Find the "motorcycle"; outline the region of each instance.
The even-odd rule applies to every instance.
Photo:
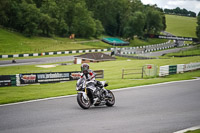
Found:
[[[77,101],[80,107],[82,107],[84,109],[89,109],[91,105],[97,106],[102,105],[106,105],[110,107],[114,105],[115,103],[115,98],[113,93],[109,90],[107,90],[108,94],[107,95],[109,96],[106,96],[106,92],[104,87],[107,87],[108,85],[109,84],[105,82],[107,81],[100,81],[103,86],[103,88],[100,88],[97,84],[96,86],[95,81],[86,81],[86,79],[82,78],[80,78],[77,82],[76,86],[76,90],[79,91],[77,95]]]

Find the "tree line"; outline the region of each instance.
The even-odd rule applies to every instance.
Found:
[[[163,10],[159,8],[155,5],[145,5],[139,0],[0,0],[0,25],[17,30],[27,36],[50,36],[55,35],[63,37],[69,36],[74,33],[76,37],[82,37],[86,38],[91,37],[97,37],[103,33],[109,35],[114,36],[118,36],[122,37],[131,38],[136,35],[141,37],[145,34],[158,34],[161,30],[165,30],[166,26],[165,17]]]
[[[200,15],[197,17],[197,27],[196,27],[196,35],[197,35],[198,40],[200,41]],[[200,13],[199,13],[200,14]]]
[[[170,14],[179,15],[192,17],[196,17],[196,13],[191,11],[189,11],[184,8],[182,9],[178,7],[174,8],[176,9],[164,9],[164,11],[166,14]]]

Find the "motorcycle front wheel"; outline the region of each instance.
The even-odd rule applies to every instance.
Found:
[[[114,105],[115,103],[115,97],[113,93],[109,90],[107,90],[109,95],[112,97],[106,101],[106,105],[110,107]]]
[[[84,109],[89,109],[91,105],[91,103],[89,97],[86,101],[86,98],[85,100],[83,94],[79,93],[77,96],[77,101],[81,108],[82,107]]]

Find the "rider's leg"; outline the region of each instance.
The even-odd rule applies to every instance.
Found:
[[[99,88],[104,90],[104,91],[106,95],[106,97],[110,98],[110,96],[108,92],[103,86],[103,84],[99,81],[96,80],[96,83]]]

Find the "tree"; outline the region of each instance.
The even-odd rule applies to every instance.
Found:
[[[57,24],[57,20],[52,18],[47,14],[43,14],[40,16],[40,20],[39,29],[41,29],[42,33],[41,31],[42,35],[49,36],[53,35],[55,30],[55,25]]]
[[[9,19],[9,15],[8,17],[7,15],[9,11],[9,8],[11,4],[11,1],[10,0],[4,1],[6,0],[1,0],[0,3],[0,19],[1,17],[0,22],[1,25],[6,25],[4,24],[8,23]]]
[[[199,40],[200,40],[200,16],[198,16],[197,19],[197,25],[196,30],[196,34]]]
[[[74,9],[74,15],[72,19],[72,23],[70,29],[72,30],[70,30],[71,32],[76,34],[76,36],[81,37],[87,37],[94,36],[96,31],[96,27],[94,19],[92,17],[92,12],[88,11],[86,7],[85,8],[85,4],[80,2],[81,3],[76,3]]]
[[[129,18],[127,21],[127,23],[125,27],[124,28],[124,35],[125,37],[133,39],[133,37],[134,35],[143,36],[143,32],[144,34],[143,30],[145,25],[145,15],[141,12],[138,11],[136,12],[131,16]]]
[[[29,4],[25,2],[24,2],[20,4],[20,9],[21,9],[19,13],[18,14],[18,22],[20,26],[23,33],[27,36],[37,35],[39,31],[38,28],[39,20],[40,16],[40,12],[38,8],[37,9],[35,4]]]
[[[18,18],[17,16],[20,11],[20,6],[19,8],[20,4],[16,1],[18,0],[12,0],[14,1],[9,0],[5,1],[1,0],[3,1],[0,1],[0,10],[1,8],[0,13],[1,18],[0,20],[0,24],[4,25],[3,26],[18,30],[20,29],[18,25]]]
[[[162,29],[163,31],[164,27],[162,17],[161,12],[158,11],[153,9],[150,7],[147,11],[147,15],[146,15],[147,17],[146,22],[145,29],[148,35],[149,34],[158,34]]]
[[[165,14],[160,15],[162,16],[162,22],[163,26],[162,30],[164,31],[167,27],[166,23],[166,19]]]
[[[164,12],[168,14],[173,14],[187,16],[192,17],[196,17],[196,13],[191,11],[186,10],[185,8],[182,9],[178,7],[174,9],[164,9]]]
[[[61,36],[67,36],[73,33],[76,34],[76,37],[89,37],[93,36],[96,37],[103,33],[113,36],[130,36],[135,35],[142,36],[146,31],[155,33],[162,29],[165,29],[166,26],[165,21],[165,17],[162,12],[164,11],[155,5],[151,6],[150,5],[144,6],[140,0],[0,0],[0,24],[6,27],[11,28],[23,33],[27,36],[39,35],[46,36],[56,35]],[[147,16],[150,15],[153,19]]]
[[[174,13],[179,15],[180,13],[181,15],[181,9],[179,7],[175,7],[177,8],[173,9]]]
[[[56,17],[54,18],[56,18],[58,22],[56,26],[56,30],[55,33],[60,36],[68,36],[69,34],[69,28],[67,23],[68,19],[65,18],[67,18],[66,16],[68,9],[69,11],[68,4],[68,0],[57,0],[56,2],[57,8],[56,6],[57,13]]]
[[[40,8],[41,7],[43,2],[45,1],[43,0],[33,0],[37,7],[38,8]]]
[[[187,16],[188,14],[188,12],[184,7],[181,13],[182,15]]]
[[[191,11],[190,10],[188,15],[191,17],[196,17],[196,13]]]
[[[100,36],[104,31],[105,33],[105,31],[102,25],[101,21],[97,20],[95,20],[95,25],[96,25],[95,29],[96,27],[96,32],[94,36],[96,37]]]

